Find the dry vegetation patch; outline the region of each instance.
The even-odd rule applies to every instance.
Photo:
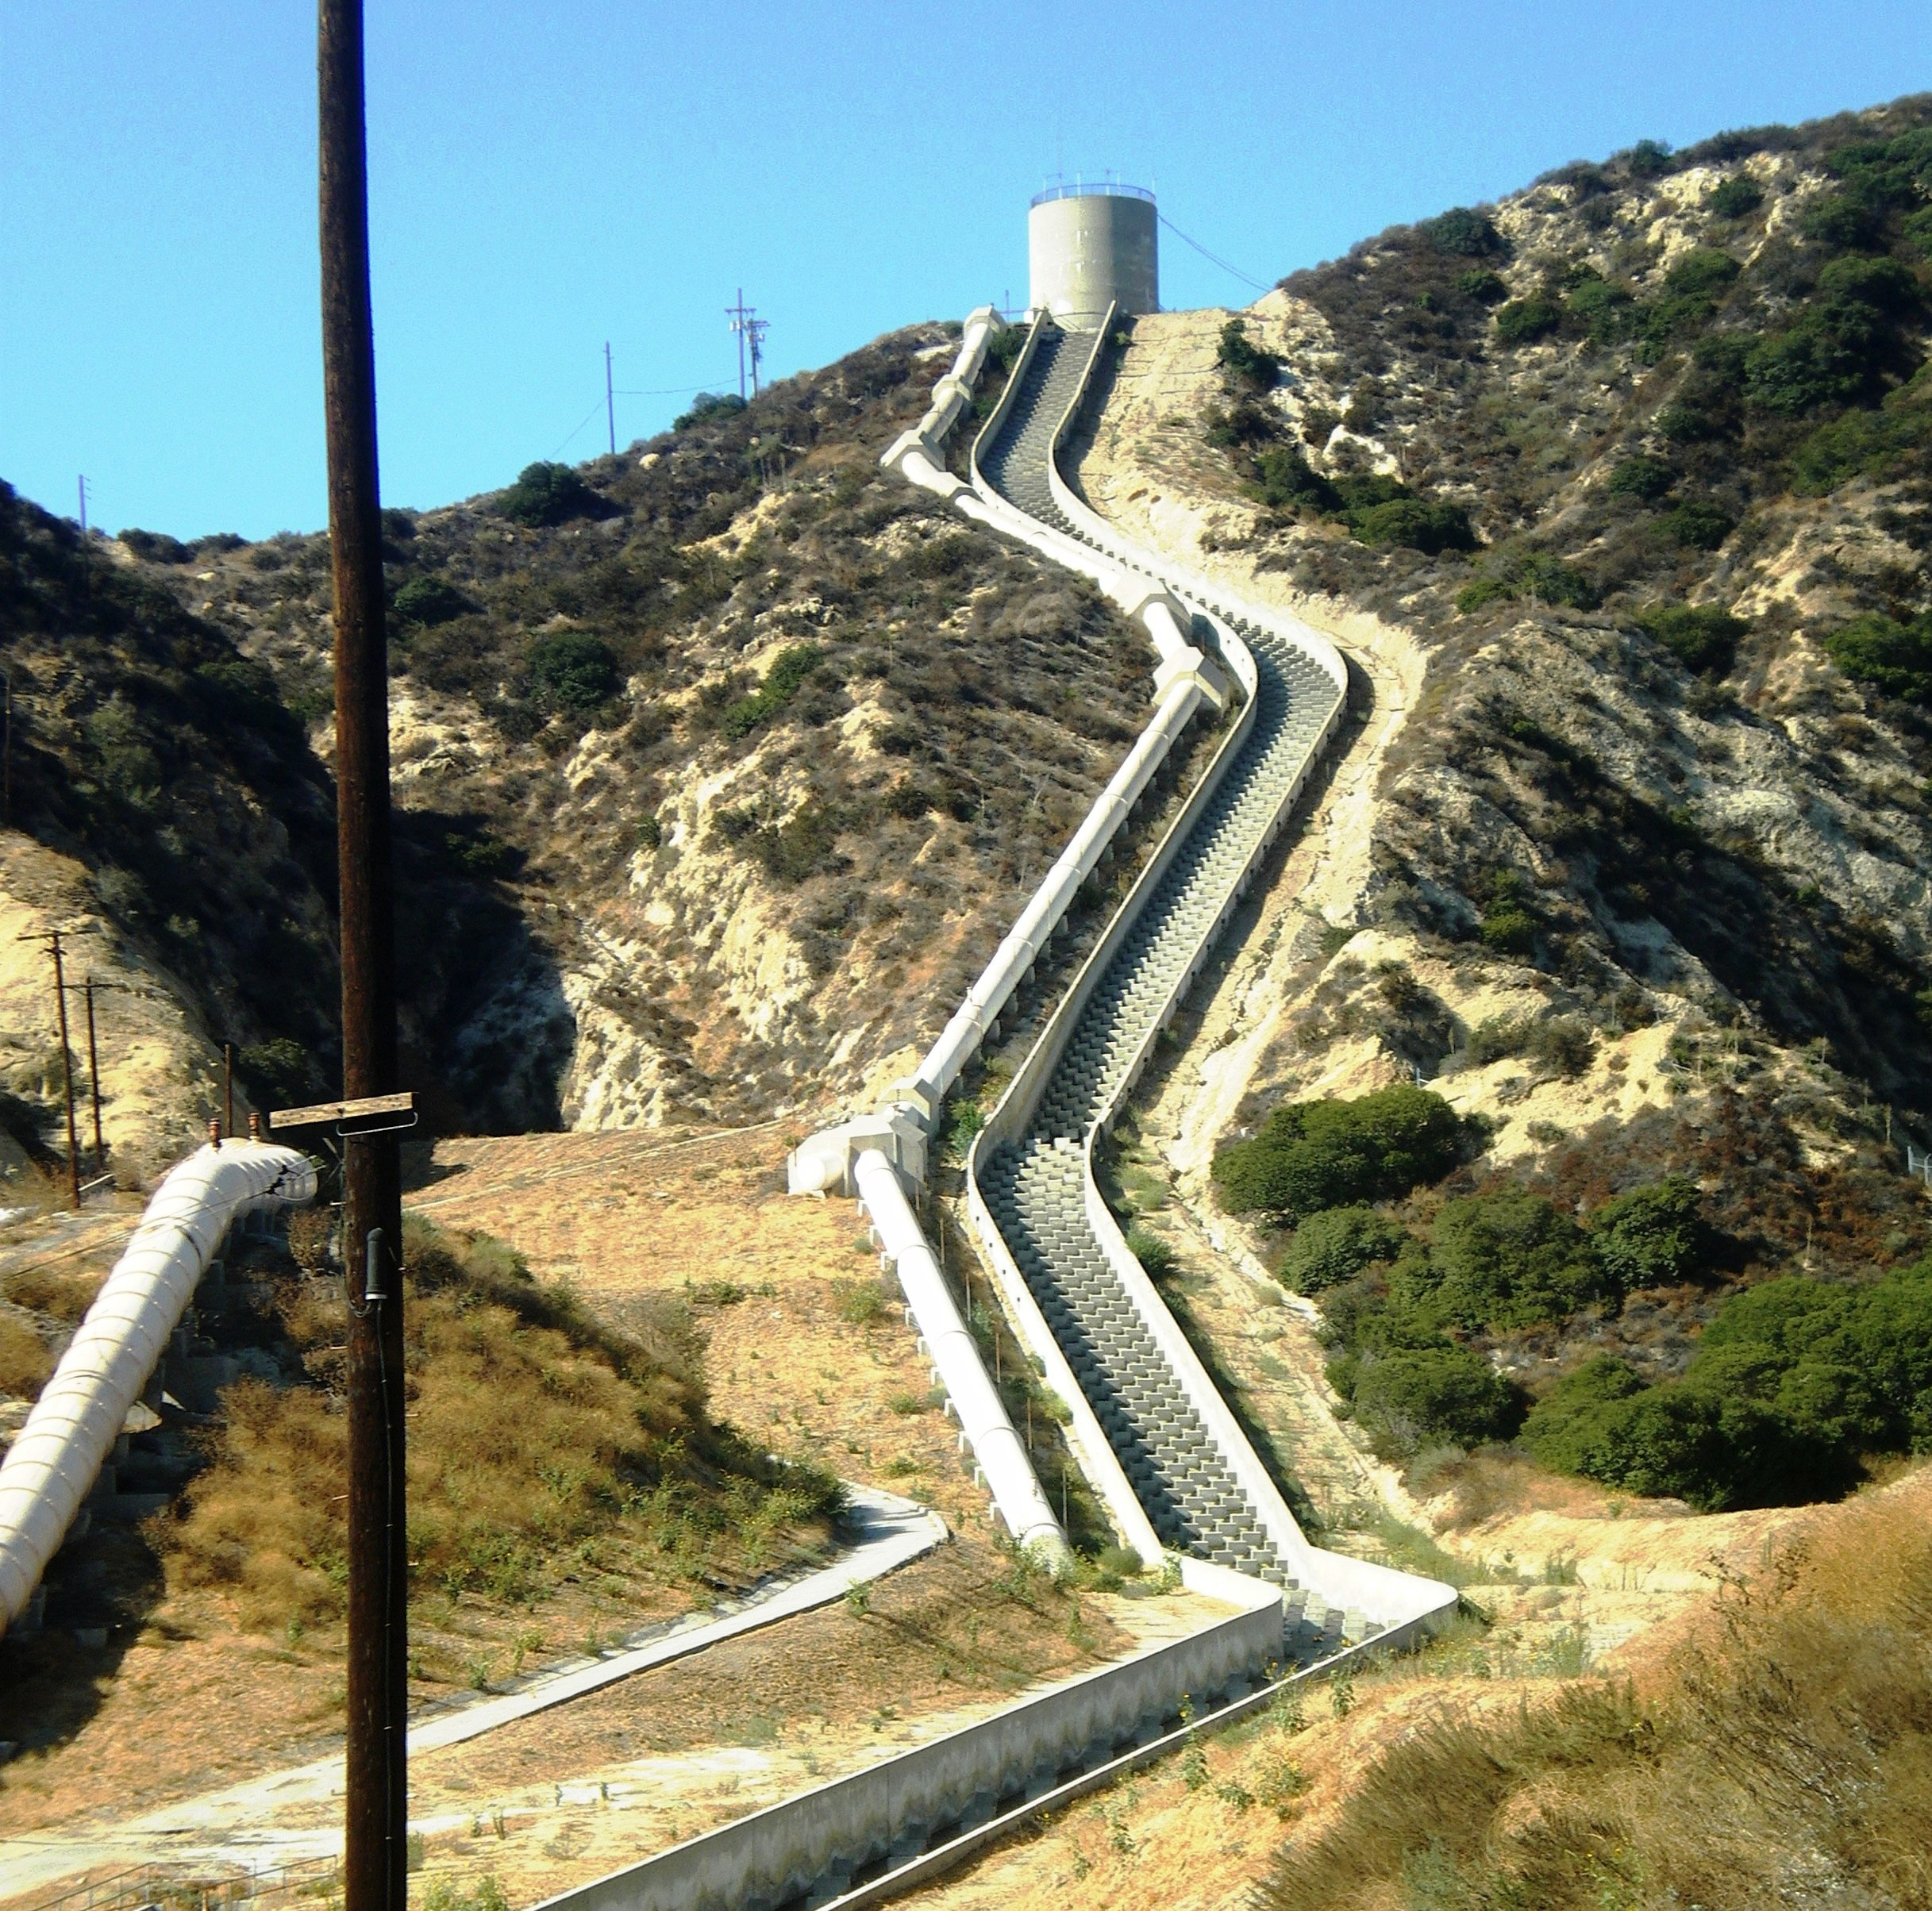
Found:
[[[772,1127],[668,1140],[652,1132],[476,1139],[437,1144],[435,1179],[414,1198],[433,1216],[513,1236],[540,1271],[566,1275],[586,1305],[621,1327],[669,1298],[689,1305],[707,1345],[705,1372],[719,1415],[772,1451],[927,1501],[958,1531],[991,1540],[996,1535],[985,1490],[976,1485],[897,1296],[883,1283],[856,1204],[842,1198],[791,1199],[782,1190],[783,1131]],[[1044,1450],[1059,1434],[1041,1414],[1034,1430]]]

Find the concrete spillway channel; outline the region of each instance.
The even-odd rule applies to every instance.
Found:
[[[1164,871],[1135,906],[1130,928],[1105,960],[1017,1132],[975,1153],[973,1177],[985,1206],[1163,1544],[1268,1580],[1284,1588],[1290,1655],[1302,1660],[1380,1628],[1371,1617],[1335,1608],[1303,1585],[1247,1484],[1195,1403],[1117,1273],[1088,1213],[1087,1143],[1116,1106],[1174,997],[1204,952],[1341,710],[1343,689],[1304,653],[1252,624],[1241,632],[1255,664],[1253,721]],[[1050,469],[1056,440],[1081,383],[1092,339],[1056,330],[1039,340],[999,436],[976,453],[979,475],[1014,507],[1070,536],[1080,534],[1056,500]]]
[[[851,1114],[793,1149],[787,1182],[795,1194],[849,1194],[868,1213],[1001,1521],[1042,1560],[1064,1563],[1065,1542],[920,1228],[909,1194],[926,1179],[926,1143],[964,1067],[1000,1028],[1078,894],[1116,844],[1174,743],[1203,710],[1226,715],[1210,763],[1010,1083],[968,1156],[968,1209],[1014,1327],[1071,1414],[1068,1441],[1119,1533],[1149,1560],[1169,1549],[1187,1587],[1219,1603],[1197,1632],[1023,1698],[988,1719],[774,1805],[552,1901],[546,1911],[758,1911],[802,1905],[852,1911],[907,1890],[1129,1768],[1264,1703],[1277,1678],[1420,1636],[1454,1608],[1452,1588],[1312,1546],[1104,1205],[1092,1175],[1091,1152],[1286,820],[1341,712],[1346,667],[1326,640],[1128,545],[1069,490],[1053,462],[1111,329],[1079,334],[1037,321],[975,450],[971,485],[948,471],[945,443],[968,409],[998,320],[987,307],[968,319],[955,367],[937,381],[926,417],[886,451],[881,462],[975,521],[1085,576],[1146,631],[1158,658],[1149,723],[916,1071],[876,1110]]]

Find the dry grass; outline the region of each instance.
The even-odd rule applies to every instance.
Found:
[[[44,1340],[29,1325],[10,1313],[0,1313],[0,1395],[35,1399],[52,1369],[53,1359]]]
[[[1301,1911],[1388,1905],[1569,1909],[1695,1903],[1708,1911],[1742,1911],[1775,1901],[1889,1905],[1909,1911],[1932,1904],[1925,1828],[1932,1820],[1932,1475],[1922,1473],[1822,1516],[1753,1579],[1733,1579],[1711,1613],[1640,1682],[1583,1684],[1508,1717],[1440,1718],[1392,1744],[1318,1832],[1283,1850],[1260,1902]]]
[[[451,1228],[489,1227],[527,1249],[540,1278],[512,1291],[557,1306],[556,1277],[568,1276],[585,1310],[560,1350],[540,1321],[519,1330],[533,1359],[609,1371],[593,1348],[635,1344],[676,1322],[691,1282],[710,1416],[745,1429],[745,1442],[926,1498],[944,1512],[958,1540],[876,1586],[865,1612],[841,1605],[761,1633],[662,1675],[632,1727],[618,1692],[553,1713],[501,1774],[487,1763],[496,1738],[419,1768],[424,1797],[502,1805],[511,1813],[506,1843],[491,1832],[474,1856],[543,1896],[547,1881],[610,1869],[648,1848],[794,1788],[814,1769],[864,1763],[960,1709],[991,1706],[1026,1679],[1060,1674],[1162,1625],[1168,1636],[1199,1621],[1190,1602],[1017,1586],[951,1425],[935,1411],[895,1413],[891,1397],[927,1388],[926,1367],[895,1305],[856,1323],[839,1311],[877,1272],[850,1203],[787,1200],[772,1184],[781,1140],[770,1130],[682,1142],[653,1133],[559,1135],[438,1144],[436,1179],[410,1198]],[[36,1640],[0,1643],[0,1733],[25,1748],[0,1771],[0,1813],[10,1830],[74,1828],[330,1752],[341,1725],[342,1628],[334,1621],[251,1631],[241,1617],[248,1588],[231,1580],[190,1586],[172,1562],[173,1578],[133,1606],[103,1655],[52,1628]],[[612,1640],[705,1601],[667,1555],[614,1524],[592,1542],[544,1556],[568,1569],[532,1607],[429,1582],[411,1606],[412,1701],[434,1701]],[[611,1813],[609,1836],[564,1864],[550,1783],[591,1780],[636,1784],[649,1813]],[[464,1375],[451,1395],[457,1431],[467,1441],[497,1375],[458,1343],[441,1339],[432,1364]],[[290,1488],[279,1499],[312,1503],[336,1492],[291,1440],[275,1447]],[[445,1336],[501,1304],[484,1298],[453,1321],[424,1313]],[[340,1437],[327,1409],[300,1422],[302,1441]],[[419,1465],[432,1448],[420,1391],[410,1425]],[[717,1573],[744,1556],[724,1539],[707,1555]],[[287,1557],[328,1540],[283,1530]],[[441,1486],[418,1482],[415,1512],[429,1511]],[[552,1401],[560,1412],[587,1413],[595,1398]],[[432,1841],[431,1869],[464,1855]],[[225,1521],[252,1517],[225,1491]],[[675,1380],[666,1342],[658,1371]],[[629,1775],[633,1756],[660,1762]]]
[[[499,1242],[450,1235],[414,1219],[406,1231],[410,1554],[414,1597],[479,1595],[497,1605],[529,1605],[586,1569],[687,1582],[743,1583],[779,1557],[822,1544],[838,1494],[826,1474],[776,1465],[708,1418],[691,1333],[675,1309],[660,1305],[638,1337],[622,1336],[583,1314],[565,1289],[539,1287]],[[282,1630],[329,1622],[341,1615],[345,1580],[345,1421],[337,1393],[243,1381],[229,1390],[217,1460],[189,1488],[183,1515],[157,1529],[171,1585],[224,1589],[246,1630]],[[316,1282],[288,1282],[277,1293],[278,1311],[311,1374],[327,1385],[341,1372],[342,1310]]]
[[[6,1300],[68,1325],[77,1325],[84,1317],[106,1277],[107,1267],[89,1268],[56,1263],[31,1265],[6,1275],[0,1282]]]
[[[411,1198],[411,1205],[452,1225],[483,1228],[516,1241],[540,1276],[565,1278],[595,1313],[626,1331],[665,1298],[691,1302],[706,1342],[705,1371],[714,1411],[767,1448],[928,1502],[958,1531],[991,1542],[996,1536],[987,1498],[931,1394],[929,1370],[895,1299],[857,1322],[842,1317],[879,1274],[856,1204],[841,1199],[792,1200],[782,1191],[783,1132],[774,1127],[683,1139],[637,1132],[448,1140],[437,1144],[434,1164],[445,1176]],[[1058,1481],[1059,1432],[1035,1421],[1043,1477]]]

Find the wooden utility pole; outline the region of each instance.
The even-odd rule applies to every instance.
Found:
[[[387,1094],[398,1086],[385,620],[368,252],[363,24],[360,0],[318,0],[318,57],[321,277],[330,531],[335,615],[336,756],[344,1100]],[[394,1133],[344,1136],[344,1263],[348,1300],[348,1630],[344,1911],[407,1911],[406,1727],[407,1636],[399,1148]]]
[[[95,981],[90,973],[85,979],[84,994],[87,1031],[88,1058],[94,1158],[93,1168],[96,1176],[103,1172],[105,1151],[102,1132],[94,1005]]]
[[[81,1198],[72,1069],[61,948],[61,932],[50,932],[64,1081],[71,1201],[73,1209],[79,1210]]]
[[[610,343],[606,341],[604,346],[606,378],[606,404],[610,452],[614,458],[616,454],[614,395],[611,352]]]

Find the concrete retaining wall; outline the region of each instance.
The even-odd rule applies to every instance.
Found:
[[[937,1827],[994,1816],[1002,1798],[1049,1790],[1057,1777],[1100,1748],[1155,1736],[1185,1698],[1199,1708],[1213,1695],[1260,1683],[1280,1655],[1281,1606],[1273,1589],[1225,1573],[1222,1590],[1250,1589],[1245,1609],[1179,1640],[1085,1675],[975,1725],[849,1776],[822,1785],[601,1880],[548,1900],[544,1911],[766,1911],[807,1888],[897,1852],[912,1858]]]

